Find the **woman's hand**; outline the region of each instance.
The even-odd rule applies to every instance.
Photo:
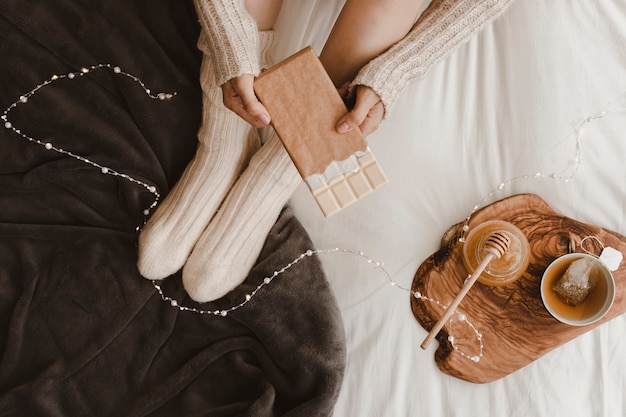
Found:
[[[250,74],[244,74],[227,81],[222,87],[224,105],[255,127],[259,128],[268,125],[271,119],[268,110],[258,101],[253,88],[254,76]],[[344,133],[358,127],[365,137],[375,131],[382,120],[384,113],[384,107],[379,97],[369,86],[357,86],[356,93],[356,101],[353,109],[341,118],[335,128],[340,133]]]
[[[348,132],[356,128],[360,129],[365,137],[376,130],[383,119],[384,113],[384,107],[380,98],[370,87],[359,85],[356,89],[356,100],[353,109],[340,119],[336,126],[337,132],[342,133]]]
[[[254,78],[253,74],[245,74],[231,79],[222,85],[223,102],[225,106],[237,114],[256,128],[267,126],[270,122],[270,116],[267,110],[258,100],[254,92],[253,86]]]

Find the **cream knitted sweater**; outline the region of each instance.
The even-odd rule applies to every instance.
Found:
[[[384,53],[374,59],[361,69],[353,84],[369,86],[378,94],[388,112],[408,82],[422,76],[441,59],[496,18],[511,4],[513,0],[433,0],[406,36]],[[217,78],[219,85],[234,77],[246,73],[258,75],[260,71],[258,59],[258,34],[254,20],[246,11],[242,0],[194,0],[202,28],[208,36]]]

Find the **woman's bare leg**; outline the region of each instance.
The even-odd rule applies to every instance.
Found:
[[[282,0],[245,0],[244,3],[247,11],[252,15],[256,22],[259,30],[261,31],[273,29],[279,14],[282,4]]]
[[[355,79],[356,75],[363,66],[402,39],[411,29],[416,21],[425,0],[347,0],[319,57],[335,85],[343,95],[349,91],[343,88]],[[358,128],[364,135],[368,135],[377,129],[384,115],[385,110],[379,96],[370,87],[358,86],[349,99],[351,103],[346,103],[351,110],[336,122],[336,131],[343,133]]]
[[[415,22],[424,0],[347,0],[330,34],[320,55],[322,63],[336,86],[340,87],[345,83],[353,80],[360,69],[373,58],[379,55],[401,39],[408,33]]]

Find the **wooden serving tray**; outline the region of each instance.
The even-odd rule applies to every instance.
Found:
[[[519,228],[528,238],[531,250],[530,264],[523,276],[513,284],[501,287],[491,287],[476,282],[458,308],[483,336],[483,356],[479,362],[473,362],[453,349],[448,337],[450,330],[447,323],[437,336],[439,346],[435,354],[435,361],[441,372],[470,382],[483,383],[494,381],[516,371],[550,351],[626,311],[626,262],[622,262],[618,270],[613,272],[616,284],[616,292],[614,306],[603,319],[591,325],[579,327],[563,324],[552,317],[544,307],[540,294],[540,281],[544,270],[554,259],[569,252],[570,238],[575,239],[577,251],[581,251],[580,242],[585,236],[595,236],[605,245],[626,253],[626,237],[605,229],[579,222],[561,215],[553,210],[538,195],[520,194],[498,201],[476,212],[469,223],[470,229],[488,220],[498,219],[510,222]],[[441,248],[421,264],[414,277],[411,289],[447,305],[455,298],[468,274],[462,260],[463,243],[459,242],[463,224],[459,223],[448,230],[442,239]],[[423,299],[412,298],[411,307],[416,320],[429,332],[443,312],[443,307]],[[462,322],[455,319],[453,332],[456,346],[469,356],[478,354],[480,348],[474,332]],[[595,239],[587,239],[584,244],[586,249],[595,254],[600,254],[601,246]]]

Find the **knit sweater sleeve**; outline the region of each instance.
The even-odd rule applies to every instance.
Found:
[[[212,56],[216,74],[216,81],[220,86],[230,79],[243,74],[249,74],[258,75],[260,71],[259,58],[259,37],[256,23],[246,10],[242,0],[194,0],[202,31],[206,37],[208,47]]]
[[[371,61],[360,70],[353,84],[369,86],[378,94],[385,108],[385,115],[389,111],[408,82],[422,76],[441,59],[500,15],[514,0],[433,0],[406,36],[384,53]]]

